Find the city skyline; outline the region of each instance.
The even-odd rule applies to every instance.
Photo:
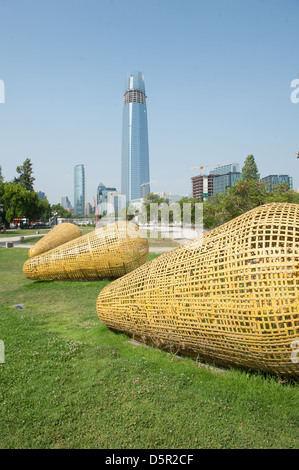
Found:
[[[299,150],[298,127],[299,100],[298,96],[297,21],[299,4],[293,0],[278,1],[196,0],[157,0],[97,1],[65,0],[48,3],[32,0],[9,2],[4,0],[1,4],[0,52],[0,80],[5,88],[5,100],[0,100],[0,162],[5,180],[10,182],[16,175],[16,168],[29,156],[33,165],[35,190],[44,192],[51,204],[59,203],[63,195],[73,196],[73,169],[78,161],[86,166],[86,201],[92,203],[99,181],[120,191],[123,78],[129,70],[141,70],[146,78],[146,91],[150,98],[147,104],[149,119],[151,192],[170,191],[174,194],[191,194],[191,177],[196,175],[191,167],[236,160],[242,168],[247,155],[254,154],[261,178],[273,174],[287,174],[293,177],[293,189],[299,188],[298,160],[295,153]]]

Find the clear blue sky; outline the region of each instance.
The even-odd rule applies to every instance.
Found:
[[[0,78],[5,84],[5,103],[0,105],[0,162],[5,179],[10,181],[16,174],[16,169],[28,156],[33,162],[36,190],[44,191],[52,204],[60,202],[62,196],[68,196],[73,203],[73,168],[82,162],[86,168],[86,201],[91,203],[99,183],[120,188],[122,109],[125,76],[127,72],[138,70],[144,72],[147,97],[150,155],[151,191],[170,191],[174,194],[191,194],[192,166],[234,161],[243,166],[247,154],[254,154],[261,177],[271,174],[288,174],[294,178],[294,189],[299,187],[297,151],[299,151],[299,105],[291,102],[291,81],[299,77],[298,40],[299,0],[0,0]]]

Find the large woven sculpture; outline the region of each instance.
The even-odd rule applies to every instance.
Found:
[[[288,376],[298,376],[299,358],[299,260],[299,204],[267,204],[250,211],[190,242],[162,255],[131,273],[105,287],[98,296],[97,311],[100,319],[110,327],[127,333],[140,340],[187,354],[196,355],[202,360],[225,366],[233,365]]]
[[[101,228],[100,228],[45,253],[29,259],[24,263],[23,272],[28,278],[38,280],[79,280],[116,278],[125,274],[140,266],[146,261],[148,254],[148,242],[135,224],[124,222],[118,222]]]
[[[30,249],[28,253],[30,257],[36,256],[55,248],[65,243],[81,236],[82,234],[81,230],[75,225],[71,223],[62,223],[57,225],[41,239]]]

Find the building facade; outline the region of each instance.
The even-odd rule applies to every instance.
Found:
[[[85,166],[82,164],[80,164],[75,166],[74,171],[74,213],[77,214],[84,215],[85,213]]]
[[[102,183],[101,182],[97,189],[97,205],[101,204],[102,200],[103,191],[111,191],[109,192],[117,191],[116,188],[112,187],[107,187]]]
[[[199,175],[191,178],[192,186],[192,196],[198,198],[205,200],[209,197],[214,195],[218,193],[225,193],[227,189],[235,184],[242,176],[239,164],[234,162],[230,163],[222,164],[217,165],[215,169],[211,170],[208,175]]]
[[[70,201],[68,197],[69,196],[65,196],[61,198],[61,205],[64,209],[71,210],[72,206]]]
[[[199,198],[205,201],[208,197],[213,195],[213,182],[217,175],[199,175],[191,178],[192,186],[192,197],[195,198]]]
[[[283,184],[287,184],[289,190],[293,189],[293,178],[287,175],[270,175],[260,179],[267,185],[267,190],[273,191],[277,185]]]
[[[226,193],[227,189],[232,186],[235,185],[238,180],[242,178],[242,176],[241,172],[230,172],[228,173],[216,176],[214,180],[213,181],[213,195],[215,195],[218,193]]]
[[[126,195],[127,204],[134,199],[138,199],[143,197],[143,183],[150,183],[149,164],[148,125],[146,99],[144,77],[141,72],[137,72],[128,73],[126,78],[123,109],[122,147],[121,168],[121,194]],[[145,195],[150,192],[150,184],[145,184]]]
[[[239,173],[240,171],[240,166],[238,163],[232,162],[233,163],[220,164],[216,166],[216,168],[210,171],[209,174],[216,175],[222,175],[230,173]]]

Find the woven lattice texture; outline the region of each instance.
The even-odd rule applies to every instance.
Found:
[[[62,223],[56,226],[41,239],[28,251],[29,257],[33,257],[39,255],[55,248],[65,243],[81,236],[82,234],[81,230],[75,225],[71,223]]]
[[[64,244],[50,251],[27,260],[24,264],[23,271],[28,278],[38,280],[79,280],[116,278],[125,274],[142,265],[146,261],[148,254],[148,242],[135,224],[124,222],[116,222],[118,223],[105,226]]]
[[[105,287],[98,296],[97,311],[100,319],[110,327],[127,333],[140,340],[187,354],[196,355],[202,360],[225,366],[233,365],[288,376],[298,376],[298,356],[295,347],[299,348],[298,286],[299,280],[299,204],[267,204],[250,211],[188,243],[162,255],[131,273]]]

